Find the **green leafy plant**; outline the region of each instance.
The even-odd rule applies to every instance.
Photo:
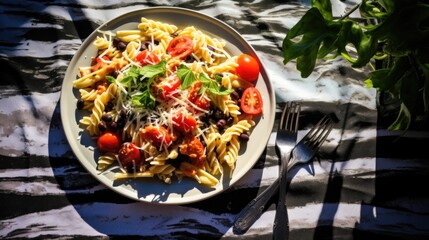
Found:
[[[284,64],[296,58],[296,66],[304,79],[311,74],[315,67],[317,59],[325,59],[341,56],[349,61],[352,67],[358,68],[370,65],[372,69],[366,82],[368,87],[373,87],[382,92],[389,94],[400,101],[400,108],[396,120],[390,125],[389,130],[407,129],[414,123],[427,121],[429,113],[429,4],[427,0],[363,0],[346,14],[339,18],[333,18],[331,0],[312,0],[312,6],[294,27],[290,29],[283,41],[283,50]],[[352,19],[348,17],[352,12],[360,10],[361,19]],[[348,45],[355,48],[355,53],[350,53],[347,49]],[[382,62],[381,67],[375,67],[374,62]]]

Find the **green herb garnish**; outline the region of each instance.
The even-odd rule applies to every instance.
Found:
[[[192,83],[196,81],[196,78],[194,74],[191,69],[189,69],[186,65],[182,64],[178,67],[177,71],[177,75],[179,78],[181,82],[181,89],[185,89],[189,88],[192,84]]]
[[[206,90],[207,90],[211,93],[217,95],[226,95],[230,94],[233,90],[231,89],[227,89],[222,86],[220,86],[218,82],[219,78],[215,80],[214,80],[210,78],[205,74],[204,73],[200,73],[198,77],[198,79],[202,82],[202,86],[199,91],[200,94]],[[194,74],[192,70],[182,63],[178,68],[177,70],[177,74],[181,82],[181,89],[186,89],[190,87],[197,79]]]
[[[200,90],[201,92],[205,90],[206,89],[211,93],[217,95],[228,95],[234,90],[230,89],[226,89],[225,87],[219,85],[217,81],[210,78],[205,74],[204,73],[200,73],[198,78],[202,83],[202,87]]]
[[[132,66],[126,74],[122,80],[121,83],[126,85],[128,89],[131,99],[132,105],[136,107],[140,107],[148,109],[154,109],[156,105],[156,98],[152,95],[151,90],[154,82],[153,79],[166,74],[166,60],[163,60],[158,63],[154,65],[148,65],[141,67]]]

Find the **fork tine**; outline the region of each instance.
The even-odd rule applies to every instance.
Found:
[[[287,114],[285,113],[287,113],[289,109],[288,105],[290,104],[288,103],[286,104],[285,105],[282,112],[281,118],[279,124],[279,129],[284,129],[285,121],[285,117]]]
[[[313,148],[315,149],[319,148],[321,144],[325,141],[328,136],[333,128],[334,124],[331,120],[326,126],[327,127],[323,130],[325,131],[323,135],[322,134],[316,143],[315,143]]]
[[[317,134],[314,134],[311,139],[308,140],[308,143],[311,148],[315,149],[317,148],[324,142],[331,131],[333,127],[333,121],[329,118],[328,118],[321,123],[317,132]]]
[[[286,104],[282,113],[282,116],[280,120],[279,129],[287,130],[296,132],[298,129],[299,119],[301,108],[300,104],[293,102],[288,102],[290,103]]]
[[[296,123],[296,119],[298,115],[297,114],[297,110],[296,110],[298,106],[299,105],[294,102],[292,102],[291,105],[291,114],[289,115],[290,119],[288,119],[288,123],[287,130],[292,131],[295,127],[294,123]]]
[[[320,126],[323,126],[328,119],[328,118],[326,115],[320,119],[318,123],[312,128],[311,129],[306,135],[307,138],[306,141],[313,141],[312,139],[316,136],[320,135],[319,134],[320,129],[321,130]]]
[[[292,131],[297,132],[298,130],[299,120],[301,109],[301,108],[300,104],[297,104],[295,105],[297,109],[295,113],[295,115],[293,119],[295,120],[295,124],[293,128],[292,127]]]

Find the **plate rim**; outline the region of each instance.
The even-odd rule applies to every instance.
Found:
[[[268,91],[268,95],[269,99],[264,99],[264,104],[267,100],[271,103],[268,109],[270,114],[264,113],[268,120],[268,128],[272,131],[274,125],[276,106],[275,92],[265,67],[262,61],[257,54],[255,49],[242,37],[240,33],[226,23],[214,17],[190,9],[178,7],[148,7],[134,10],[119,15],[105,22],[98,27],[82,42],[70,61],[63,80],[60,97],[60,109],[61,121],[66,138],[68,143],[71,148],[74,155],[77,159],[91,175],[108,188],[121,195],[134,200],[150,203],[163,204],[186,204],[201,201],[212,197],[221,193],[230,188],[247,173],[252,169],[262,154],[269,140],[271,132],[267,135],[266,141],[260,143],[257,150],[258,156],[249,168],[234,175],[234,179],[230,178],[228,187],[205,192],[198,197],[190,196],[179,198],[174,198],[163,201],[149,201],[146,197],[134,196],[130,193],[126,193],[120,190],[123,188],[113,185],[113,181],[103,178],[98,177],[98,172],[88,161],[84,161],[86,158],[80,150],[82,144],[72,137],[72,127],[66,119],[68,118],[65,110],[67,107],[67,99],[65,99],[65,90],[66,81],[71,81],[70,78],[73,71],[72,67],[75,66],[80,57],[78,53],[84,51],[82,48],[92,43],[94,37],[99,35],[99,30],[108,27],[121,19],[137,14],[144,16],[144,14],[159,11],[165,11],[178,12],[182,14],[190,14],[203,20],[215,23],[220,27],[227,30],[229,34],[233,36],[235,40],[238,40],[247,51],[246,53],[255,56],[260,65],[262,79]],[[206,29],[202,29],[203,31],[215,34]],[[68,110],[74,113],[76,109]],[[161,185],[163,184],[159,179]],[[79,125],[78,121],[76,124]]]

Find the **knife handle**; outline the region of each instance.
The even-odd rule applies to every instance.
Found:
[[[262,214],[262,213],[266,206],[269,200],[278,192],[279,186],[279,181],[277,178],[270,186],[248,204],[242,210],[239,214],[234,224],[233,229],[234,232],[240,234],[245,233]]]

